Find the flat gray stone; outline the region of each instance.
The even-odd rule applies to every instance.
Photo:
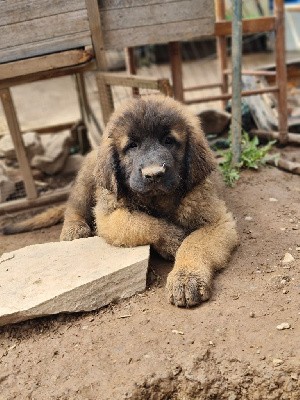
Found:
[[[4,253],[0,259],[0,326],[25,320],[58,313],[88,311],[98,309],[116,300],[126,298],[145,290],[149,256],[149,246],[143,246],[132,248],[119,248],[108,245],[100,236],[66,242],[54,242],[29,246],[10,253]]]

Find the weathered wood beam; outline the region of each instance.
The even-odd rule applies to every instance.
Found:
[[[230,92],[229,94],[221,95],[210,96],[199,98],[189,100],[185,100],[185,104],[189,105],[194,104],[206,102],[208,102],[220,100],[228,100],[232,98],[232,94]],[[278,92],[278,87],[276,86],[268,86],[270,87],[260,89],[245,91],[241,91],[241,96],[249,96],[261,94],[266,93]]]
[[[254,33],[266,32],[275,30],[276,26],[276,21],[274,17],[262,17],[255,19],[246,19],[242,20],[242,26],[243,34]],[[215,21],[215,36],[228,36],[232,35],[232,21]]]
[[[9,79],[13,78],[17,79],[19,77],[37,73],[45,71],[50,71],[59,68],[63,68],[67,67],[81,64],[85,63],[89,61],[93,58],[93,52],[84,50],[71,50],[69,51],[61,52],[43,56],[2,64],[0,64],[0,72],[1,80]]]

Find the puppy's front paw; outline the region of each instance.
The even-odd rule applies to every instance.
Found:
[[[201,273],[201,271],[193,271],[193,272],[182,270],[173,270],[169,275],[167,279],[167,288],[169,301],[173,304],[179,307],[190,307],[195,306],[199,304],[204,301],[208,300],[210,296],[210,282],[207,282],[207,278],[205,279]]]
[[[87,224],[78,222],[72,222],[74,223],[70,223],[64,224],[60,237],[60,241],[70,241],[81,238],[86,238],[91,236],[91,230]]]

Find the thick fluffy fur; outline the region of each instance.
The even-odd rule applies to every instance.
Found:
[[[152,95],[130,101],[114,113],[105,131],[103,139],[98,149],[91,152],[86,158],[76,180],[66,208],[64,223],[60,240],[69,240],[91,236],[93,229],[110,244],[118,246],[129,246],[150,245],[165,258],[175,259],[174,267],[167,279],[167,291],[170,302],[178,306],[190,307],[208,299],[214,271],[225,266],[232,251],[237,244],[238,240],[233,217],[226,209],[224,202],[218,198],[210,177],[214,167],[213,157],[209,149],[198,120],[182,105],[170,98]]]

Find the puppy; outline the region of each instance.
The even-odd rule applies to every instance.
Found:
[[[67,204],[61,236],[61,240],[70,240],[90,236],[94,231],[112,245],[129,247],[133,246],[150,245],[163,257],[175,261],[173,269],[167,279],[167,289],[169,301],[177,306],[188,307],[194,306],[209,298],[214,271],[225,266],[238,241],[234,220],[223,201],[218,198],[210,175],[215,167],[213,157],[202,131],[198,118],[190,113],[187,108],[170,98],[157,95],[150,95],[137,99],[130,100],[113,114],[107,126],[99,148],[91,152],[86,158],[75,182]]]

